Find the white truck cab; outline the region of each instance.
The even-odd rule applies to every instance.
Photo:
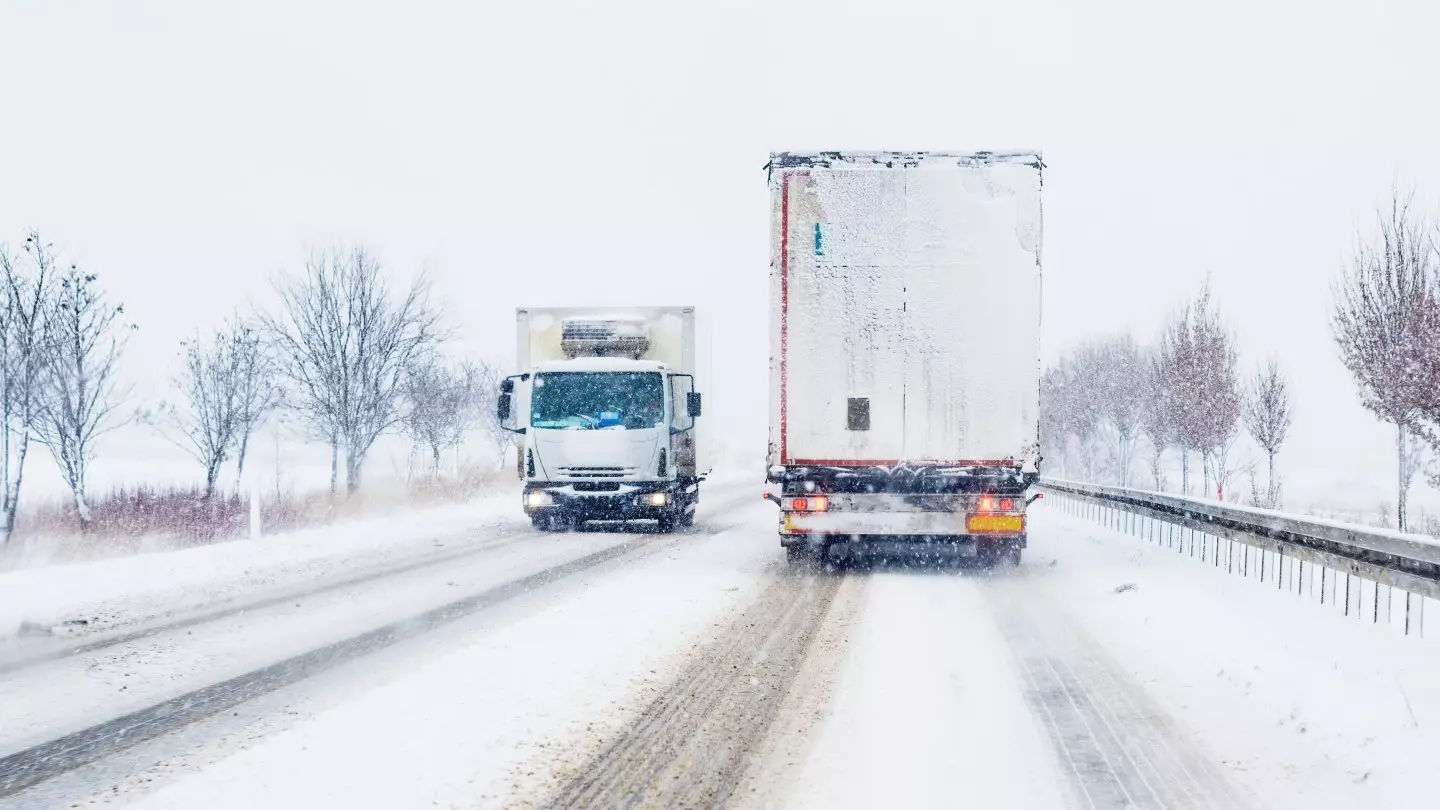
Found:
[[[692,523],[705,470],[700,466],[697,420],[701,413],[701,398],[695,386],[694,308],[648,308],[617,316],[562,309],[518,309],[520,367],[529,369],[502,382],[498,413],[507,428],[520,435],[519,472],[525,483],[523,505],[536,527],[546,531],[572,528],[593,520],[654,520],[663,532]]]

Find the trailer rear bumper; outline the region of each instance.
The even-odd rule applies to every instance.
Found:
[[[998,514],[978,514],[966,511],[780,511],[779,532],[782,537],[793,536],[845,537],[858,536],[881,537],[924,541],[931,538],[1019,538],[1023,544],[1026,528],[1024,513]]]
[[[880,535],[782,535],[782,546],[814,559],[840,558],[855,561],[883,559],[894,560],[976,561],[988,565],[994,565],[1005,558],[1018,560],[1027,543],[1025,535],[1004,537],[988,536],[939,536],[935,537]]]

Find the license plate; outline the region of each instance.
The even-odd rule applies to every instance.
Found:
[[[1024,530],[1024,517],[1017,515],[970,515],[967,520],[968,531],[975,534],[990,533],[998,534],[1011,533],[1018,534]]]

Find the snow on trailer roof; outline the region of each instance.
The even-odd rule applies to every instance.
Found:
[[[611,357],[581,357],[573,359],[549,361],[541,363],[535,369],[538,373],[550,372],[660,372],[669,369],[666,364],[658,361]]]
[[[1002,150],[967,152],[894,151],[833,151],[772,153],[767,169],[820,167],[825,168],[865,168],[877,166],[894,167],[918,167],[926,164],[935,165],[952,164],[962,166],[988,165],[998,163],[1018,163],[1044,169],[1043,156],[1039,150]]]

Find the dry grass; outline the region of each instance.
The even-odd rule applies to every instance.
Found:
[[[91,525],[82,532],[73,502],[66,498],[23,504],[13,540],[0,556],[0,567],[96,558],[145,551],[170,550],[242,538],[249,534],[250,506],[248,496],[219,492],[207,500],[199,489],[140,487],[119,487],[90,500]],[[497,487],[505,474],[473,469],[443,479],[375,483],[352,497],[319,492],[305,494],[268,492],[260,497],[261,524],[265,535],[325,525],[336,521],[377,515],[411,507],[461,502]]]

